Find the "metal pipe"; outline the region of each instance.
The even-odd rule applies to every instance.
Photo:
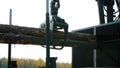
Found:
[[[97,68],[97,50],[95,49],[93,49],[93,58],[94,64],[94,68]]]
[[[46,68],[51,68],[49,67],[50,59],[50,35],[49,22],[49,0],[46,0]]]
[[[113,10],[114,0],[110,0],[107,5],[107,21],[108,23],[113,21],[113,17],[114,17],[113,13],[114,9]]]
[[[93,67],[96,68],[97,68],[97,49],[95,47],[93,50],[93,65],[94,63]],[[94,27],[94,29],[93,33],[96,37],[96,27]],[[96,47],[97,47],[97,46],[96,45]]]
[[[98,6],[99,16],[100,20],[100,24],[104,24],[105,22],[104,15],[103,4],[103,0],[97,0]]]
[[[8,48],[8,68],[11,68],[11,43],[9,39]],[[12,25],[12,9],[10,9],[9,21],[9,25]]]

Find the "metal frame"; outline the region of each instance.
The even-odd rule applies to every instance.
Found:
[[[101,25],[100,25],[92,27],[82,30],[76,30],[72,32],[85,32],[89,33],[90,32],[92,34],[97,35],[97,30],[96,32],[97,28],[101,27],[99,28],[101,28],[105,26],[117,24],[120,25],[120,22],[119,21],[115,22],[111,22],[113,21],[113,15],[114,17],[113,12],[113,2],[112,4],[108,4],[107,7],[107,17],[108,15],[107,20],[108,24],[104,24],[105,22],[104,14],[103,5],[103,0],[97,0],[99,11],[100,20],[100,24],[103,24]],[[49,21],[49,0],[46,0],[46,26],[47,24],[46,31],[46,68],[50,68],[50,64],[49,66],[50,60],[50,36]],[[101,44],[106,46],[106,44],[111,45],[108,43],[112,43],[115,42],[113,43],[117,42],[116,45],[120,45],[120,39],[115,39],[117,40],[113,40],[103,41],[97,44],[99,45],[101,45]],[[8,53],[9,51],[8,56],[8,68],[10,68],[11,62],[10,64],[11,60],[11,42],[9,42],[9,46]],[[92,48],[95,49],[93,52],[94,53],[93,57],[94,55],[94,63],[93,61],[94,65],[94,68],[98,67],[97,66],[96,58],[97,54],[96,56],[96,47]],[[12,11],[10,8],[10,21],[9,22],[11,26],[12,20]],[[69,44],[71,42],[77,42],[78,43],[77,41],[69,40]],[[85,41],[86,44],[85,45],[89,44],[89,41],[87,44]],[[83,43],[83,42],[79,42],[79,43]],[[96,45],[96,44],[92,43],[95,45]],[[97,42],[99,42],[98,40]],[[90,30],[92,31],[89,31]]]
[[[103,56],[100,56],[100,54],[104,54],[100,52],[101,50],[102,49],[106,51],[107,51],[107,52],[105,52],[103,51],[105,54],[108,52],[110,54],[107,55],[109,55],[116,59],[117,58],[118,60],[120,59],[120,55],[118,54],[117,56],[117,53],[119,53],[120,46],[119,47],[120,43],[119,44],[120,40],[120,21],[117,21],[113,22],[113,2],[110,3],[106,5],[107,9],[107,24],[105,24],[104,12],[103,7],[103,0],[97,0],[99,13],[100,25],[90,27],[83,29],[74,30],[73,32],[88,33],[93,34],[97,36],[103,35],[107,33],[105,32],[109,32],[112,37],[112,34],[115,35],[117,34],[118,35],[116,39],[116,37],[112,40],[111,38],[110,40],[108,39],[103,41],[102,39],[102,41],[98,39],[97,42],[97,48],[93,49],[89,48],[91,49],[83,48],[85,49],[81,48],[77,48],[73,47],[72,58],[73,66],[72,68],[119,68],[119,66],[120,68],[119,63],[115,63],[110,61],[112,60],[104,59],[105,57],[106,56],[101,57]],[[98,60],[100,59],[103,58],[104,60],[102,62],[110,62],[108,63],[104,63],[106,64],[99,63],[102,61]],[[120,61],[119,61],[115,60],[113,61],[119,62],[120,62]],[[86,55],[90,56],[89,59]],[[99,33],[100,29],[102,29],[101,33],[100,31]],[[88,53],[89,54],[84,54],[84,53]],[[113,67],[108,67],[110,66],[108,65],[112,66]],[[112,32],[116,32],[116,34],[114,33]],[[110,50],[112,50],[112,54],[111,52]],[[105,38],[104,36],[101,37]],[[108,1],[109,1],[109,0],[105,0]],[[81,54],[83,55],[78,55]],[[110,32],[111,30],[111,34]],[[93,54],[92,52],[93,50]],[[106,66],[107,64],[108,66]],[[112,1],[114,0],[111,0]],[[102,33],[103,32],[105,33]]]

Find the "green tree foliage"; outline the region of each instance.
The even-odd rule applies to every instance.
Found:
[[[43,61],[40,57],[38,60],[29,59],[25,59],[21,58],[21,59],[16,58],[12,58],[12,61],[17,61],[17,66],[20,68],[20,67],[23,68],[21,67],[30,68],[37,68],[42,66],[46,66],[45,65],[44,59]],[[71,68],[71,64],[69,63],[65,63],[57,62],[57,68]],[[9,61],[5,58],[1,58],[0,61],[0,68],[7,68],[7,61]]]
[[[40,58],[39,58],[36,63],[37,66],[45,66],[45,64],[44,60],[43,60]]]
[[[1,60],[0,58],[0,68],[7,68],[7,59],[6,58],[2,58]]]
[[[57,68],[72,68],[71,64],[69,63],[63,63],[57,62]]]

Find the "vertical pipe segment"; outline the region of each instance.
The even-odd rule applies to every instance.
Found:
[[[46,68],[49,68],[50,56],[50,35],[49,22],[49,0],[46,0]]]
[[[9,39],[8,48],[8,68],[11,68],[11,43]],[[9,15],[10,13],[9,18],[9,25],[12,25],[12,9],[10,9]]]
[[[97,49],[95,47],[93,50],[93,65],[94,63],[93,68],[97,68]],[[93,33],[96,37],[96,27],[94,27],[94,33]]]
[[[114,11],[113,7],[114,3],[114,0],[110,0],[109,2],[108,0],[107,9],[107,22],[110,23],[108,22],[113,22],[113,17],[114,17],[113,13]]]
[[[97,0],[98,6],[99,16],[100,20],[100,24],[104,24],[105,22],[104,15],[103,4],[103,0]]]

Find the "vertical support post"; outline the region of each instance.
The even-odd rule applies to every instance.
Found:
[[[97,0],[98,6],[99,16],[100,20],[100,24],[104,24],[105,22],[104,14],[103,5],[103,0]]]
[[[94,49],[93,50],[93,58],[94,56],[93,60],[94,64],[94,68],[97,68],[97,60],[96,62],[97,58],[97,54],[96,56],[97,52],[96,51],[98,50]]]
[[[46,0],[46,68],[50,68],[49,64],[50,62],[50,44],[49,46],[50,42],[50,35],[49,22],[49,0]]]
[[[9,21],[9,25],[12,25],[12,9],[10,9]]]
[[[112,22],[113,20],[114,15],[113,14],[114,8],[113,10],[114,0],[110,0],[107,5],[107,22]]]
[[[8,47],[8,68],[11,68],[11,42],[9,40]],[[12,25],[12,9],[10,9],[9,21],[9,25]]]
[[[50,57],[50,68],[56,68],[56,63],[57,57]]]
[[[95,47],[93,50],[93,62],[94,66],[93,64],[94,68],[97,68],[97,49]],[[96,27],[94,27],[94,33],[92,34],[96,35]]]

